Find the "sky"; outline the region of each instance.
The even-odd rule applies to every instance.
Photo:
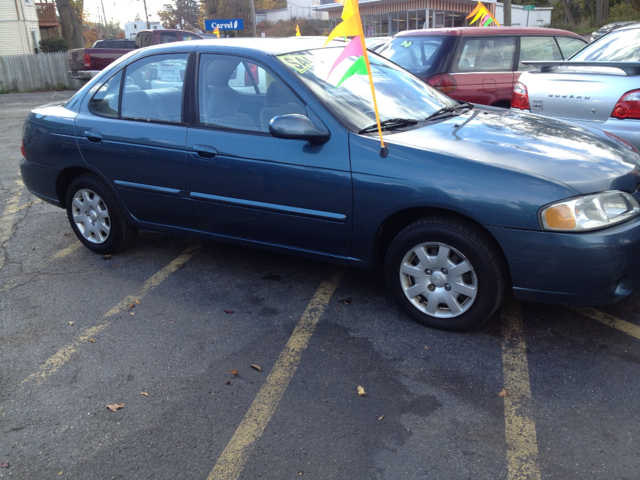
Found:
[[[108,22],[113,19],[116,22],[120,22],[121,28],[124,28],[124,23],[135,20],[136,14],[139,14],[141,20],[145,21],[144,7],[143,0],[102,0],[104,3],[104,10]],[[173,3],[173,0],[146,0],[148,15],[149,13],[149,21],[160,21],[156,12],[162,9],[165,4]],[[91,21],[97,21],[98,17],[98,9],[100,9],[100,14],[102,17],[102,6],[100,0],[84,0],[84,9],[91,17]]]

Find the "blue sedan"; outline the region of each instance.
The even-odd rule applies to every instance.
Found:
[[[215,41],[184,42],[137,50],[119,59],[65,103],[34,108],[24,126],[21,172],[28,191],[65,210],[74,232],[86,247],[99,254],[113,254],[130,246],[138,229],[197,236],[367,268],[383,268],[391,293],[413,319],[433,327],[451,330],[470,329],[490,318],[510,291],[519,300],[572,304],[604,304],[626,297],[640,286],[639,154],[635,148],[595,130],[518,112],[457,103],[388,60],[369,54],[386,149],[382,150],[367,75],[354,75],[339,83],[356,58],[347,59],[331,70],[345,43],[333,42],[323,49],[322,41],[311,39],[222,39]]]

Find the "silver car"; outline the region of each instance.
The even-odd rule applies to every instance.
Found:
[[[583,48],[567,61],[555,62],[523,62],[536,70],[523,73],[514,87],[511,104],[512,108],[560,119],[582,126],[598,128],[623,139],[640,150],[640,25],[613,31]]]

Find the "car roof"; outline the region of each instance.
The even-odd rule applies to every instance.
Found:
[[[189,44],[197,46],[199,51],[203,47],[209,46],[217,48],[237,48],[255,50],[271,55],[277,55],[294,52],[323,48],[326,41],[326,37],[301,37],[263,38],[241,37],[239,38],[222,38],[214,40],[202,40],[190,41]],[[344,46],[344,41],[332,41],[328,46]]]
[[[468,36],[466,35],[481,36],[514,35],[549,35],[568,36],[583,39],[580,35],[566,30],[541,27],[504,27],[488,27],[484,28],[476,27],[466,27],[427,29],[408,30],[399,32],[395,35],[396,37],[413,36]]]

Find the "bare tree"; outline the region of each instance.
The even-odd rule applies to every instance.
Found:
[[[83,4],[83,0],[56,0],[56,6],[60,16],[61,30],[62,36],[65,40],[70,48],[80,48],[84,46],[84,41],[82,24]]]

